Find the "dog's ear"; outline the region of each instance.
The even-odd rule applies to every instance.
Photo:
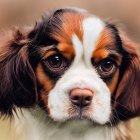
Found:
[[[126,120],[130,118],[135,117],[140,115],[140,56],[138,50],[138,46],[128,39],[125,34],[120,33],[120,37],[122,42],[123,53],[123,57],[122,64],[120,70],[120,75],[117,90],[116,88],[115,99],[115,107],[114,112],[118,118],[122,120]]]
[[[3,114],[11,114],[13,108],[14,110],[15,106],[20,107],[30,107],[35,103],[37,95],[36,82],[36,80],[34,72],[31,65],[30,64],[29,60],[28,41],[27,36],[29,36],[25,33],[21,33],[18,29],[13,33],[14,32],[9,32],[8,34],[3,37],[1,37],[0,44],[0,112]]]

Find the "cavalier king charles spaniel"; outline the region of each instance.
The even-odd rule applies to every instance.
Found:
[[[59,9],[44,16],[41,21],[36,24],[34,28],[22,31],[17,30],[13,32],[9,32],[5,35],[1,35],[0,44],[0,108],[1,116],[10,116],[14,124],[17,134],[21,134],[20,140],[92,140],[132,140],[131,131],[129,127],[129,121],[130,119],[140,115],[140,57],[136,45],[130,41],[123,32],[119,30],[116,26],[111,23],[102,20],[86,11],[74,8],[66,8],[64,9]]]

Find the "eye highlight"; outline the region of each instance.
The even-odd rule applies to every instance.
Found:
[[[42,61],[46,64],[45,65],[49,71],[50,71],[58,75],[60,75],[64,72],[68,65],[66,58],[64,58],[61,54],[57,53],[55,54],[54,54],[50,56],[44,60]]]

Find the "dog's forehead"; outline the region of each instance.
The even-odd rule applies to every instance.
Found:
[[[116,43],[116,41],[114,33],[115,31],[110,28],[107,23],[102,20],[94,15],[90,14],[87,12],[75,9],[59,9],[45,18],[38,28],[37,28],[35,40],[36,44],[40,43],[46,49],[48,49],[48,46],[52,46],[57,48],[63,55],[70,59],[75,57],[74,56],[80,57],[82,55],[87,64],[88,63],[91,58],[97,59],[95,60],[100,60],[107,57],[109,53],[108,46],[111,46],[111,49],[116,49],[115,41]]]
[[[73,39],[74,49],[75,49],[77,54],[78,54],[80,49],[84,50],[83,51],[84,58],[87,64],[88,62],[89,64],[90,57],[91,59],[92,54],[96,49],[97,45],[96,45],[98,40],[100,39],[101,34],[103,31],[105,27],[104,23],[98,18],[94,16],[89,16],[91,17],[85,17],[82,22],[82,26],[81,24],[83,30],[83,34],[81,44],[81,46],[75,43],[77,42]]]
[[[80,49],[85,54],[85,58],[89,59],[88,58],[89,55],[90,57],[92,53],[96,48],[96,43],[100,37],[105,27],[105,23],[99,18],[84,11],[84,13],[82,10],[82,12],[78,10],[78,11],[74,9],[75,10],[69,10],[61,11],[61,15],[59,10],[57,14],[57,12],[56,11],[55,16],[58,17],[54,19],[57,21],[61,21],[61,23],[60,27],[56,28],[60,31],[54,32],[53,37],[59,41],[57,42],[71,44],[70,47],[74,47],[72,48],[74,49],[76,54],[79,54]]]

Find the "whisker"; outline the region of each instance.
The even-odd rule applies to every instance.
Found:
[[[130,111],[127,107],[121,104],[120,102],[113,99],[110,100],[117,103],[118,103],[118,104],[129,111]]]

